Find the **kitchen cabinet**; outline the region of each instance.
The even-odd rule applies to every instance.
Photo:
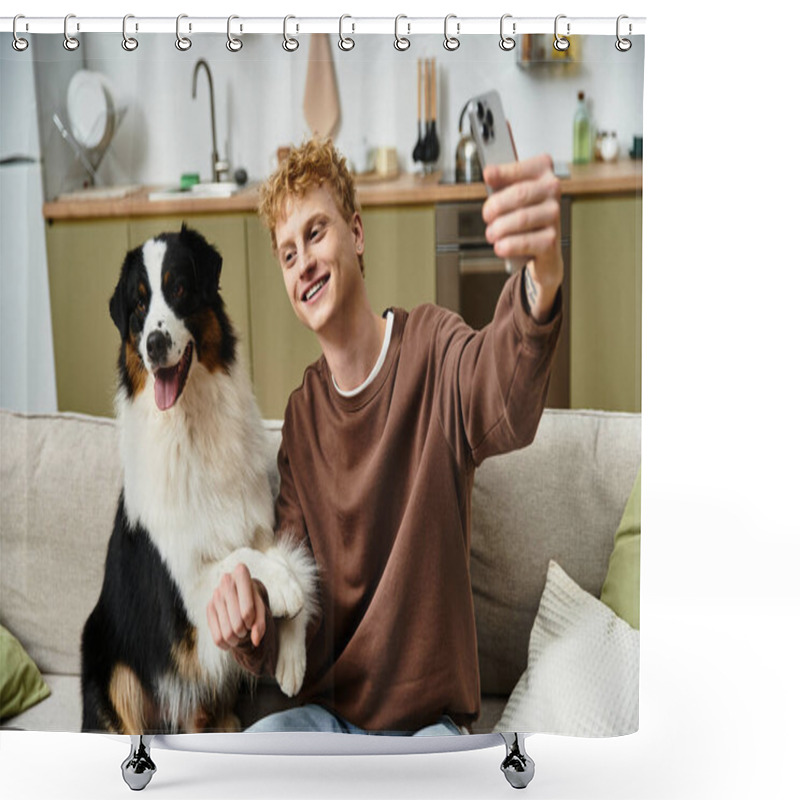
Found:
[[[262,417],[282,420],[289,394],[300,385],[305,368],[319,357],[321,352],[315,335],[301,324],[295,315],[287,296],[279,264],[272,251],[269,231],[263,227],[255,213],[246,218],[247,247],[249,266],[249,293],[252,339],[252,364],[254,389]]]
[[[300,384],[305,368],[321,355],[316,337],[299,323],[287,299],[280,270],[271,250],[270,237],[254,213],[214,213],[210,214],[145,216],[126,218],[51,221],[47,228],[47,240],[59,410],[112,416],[119,338],[107,310],[126,251],[162,231],[178,231],[183,221],[203,234],[222,254],[221,292],[240,339],[240,355],[249,365],[260,410],[264,417],[282,418],[289,393]],[[378,313],[391,304],[407,308],[435,300],[435,217],[433,205],[367,208],[363,213],[366,242],[365,263],[368,296]]]
[[[113,415],[113,400],[117,383],[116,366],[120,342],[119,334],[110,317],[109,305],[128,246],[128,229],[127,220],[108,220],[71,221],[52,223],[46,226],[46,239],[57,393],[59,410],[109,416]]]
[[[641,411],[642,197],[640,193],[575,197],[572,204],[571,304],[570,325],[570,400],[573,407],[637,412]]]
[[[221,285],[226,306],[240,336],[242,357],[248,362],[262,416],[282,419],[289,393],[300,384],[305,368],[321,355],[316,339],[294,316],[269,239],[255,213],[256,196],[245,193],[228,201],[208,201],[209,208],[178,209],[166,203],[152,204],[145,199],[98,205],[58,202],[45,205],[47,243],[59,410],[112,415],[119,339],[107,310],[126,250],[165,230],[179,230],[182,220],[201,231],[223,255]],[[640,168],[587,165],[585,171],[577,170],[565,187],[572,186],[571,209],[569,305],[561,347],[568,346],[568,381],[563,381],[569,406],[632,411],[641,409],[641,239],[642,205]],[[443,201],[481,200],[479,185],[447,186],[435,182],[419,184],[407,176],[405,191],[399,180],[380,189],[364,186],[365,265],[367,293],[376,313],[391,305],[407,308],[436,300],[436,206]],[[380,193],[393,192],[391,200]]]
[[[362,213],[365,241],[364,265],[368,297],[373,308],[378,314],[391,305],[408,309],[424,303],[436,301],[436,222],[435,205],[418,206],[365,208]]]

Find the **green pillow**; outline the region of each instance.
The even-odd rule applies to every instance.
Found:
[[[5,628],[0,624],[0,720],[19,714],[49,696],[51,692],[43,680],[37,667],[18,640]]]
[[[622,519],[615,534],[613,550],[609,562],[609,567],[600,597],[601,601],[611,608],[615,613],[635,629],[639,630],[640,570],[641,506],[641,468],[640,468],[624,511]]]

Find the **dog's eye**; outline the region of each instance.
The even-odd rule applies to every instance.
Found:
[[[136,311],[139,313],[144,313],[146,310],[146,303],[144,299],[140,298],[138,302],[136,307]]]
[[[181,284],[177,284],[174,289],[174,297],[179,299],[183,297],[185,293],[184,286]]]

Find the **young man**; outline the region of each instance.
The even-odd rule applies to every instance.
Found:
[[[526,267],[507,281],[491,324],[477,333],[451,312],[429,304],[409,311],[394,308],[379,316],[369,307],[363,275],[364,233],[352,177],[330,142],[311,141],[292,151],[263,189],[259,212],[269,227],[291,305],[301,322],[316,333],[323,353],[288,400],[278,461],[281,483],[276,509],[278,530],[300,537],[312,550],[320,571],[320,615],[308,639],[307,669],[298,707],[263,719],[250,730],[388,731],[414,733],[456,733],[476,719],[480,708],[480,682],[469,569],[471,491],[475,467],[487,457],[531,443],[543,409],[561,318],[560,190],[548,156],[487,169],[484,178],[494,191],[483,207],[487,238],[500,258],[525,257]],[[257,675],[274,669],[276,643],[266,590],[241,566],[223,578],[207,609],[215,642]]]

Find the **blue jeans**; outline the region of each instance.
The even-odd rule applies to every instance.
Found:
[[[399,731],[368,731],[350,723],[317,704],[308,704],[272,714],[258,721],[248,728],[246,732],[294,732],[303,731],[375,735],[387,735],[402,736],[406,735],[423,736],[458,735],[462,732],[449,717],[443,716],[436,723],[413,732]]]

